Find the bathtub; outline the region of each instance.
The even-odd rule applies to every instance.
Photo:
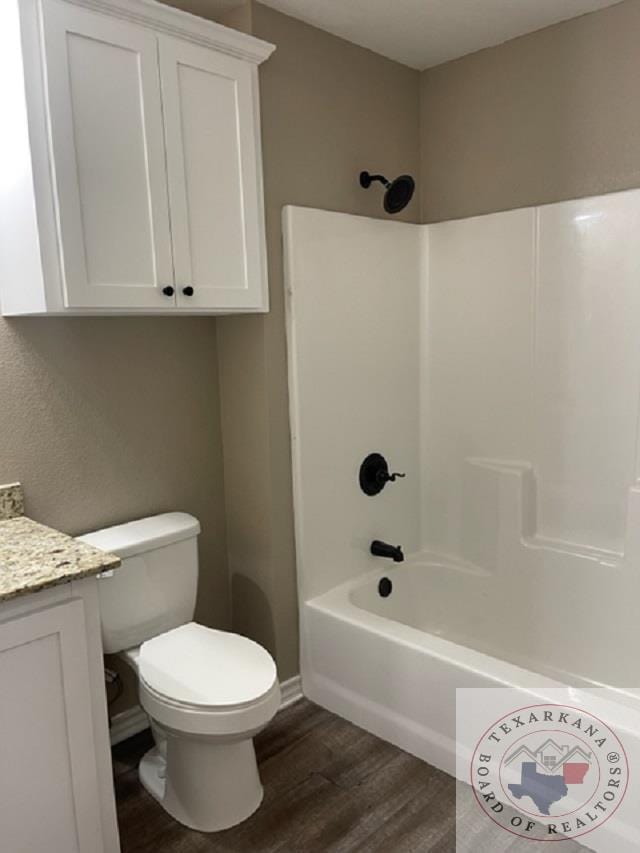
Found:
[[[489,578],[476,570],[418,554],[399,567],[392,565],[363,575],[302,604],[302,673],[304,694],[317,703],[452,775],[456,775],[456,688],[504,687],[521,689],[523,706],[549,697],[546,691],[571,686],[579,703],[580,692],[603,685],[579,673],[561,669],[559,662],[538,662],[526,657],[526,649],[504,640],[515,628],[509,618],[498,619],[486,602]],[[636,724],[630,732],[628,719],[637,720],[640,697],[635,689],[608,687],[607,718],[637,738]],[[392,580],[392,593],[386,597],[379,595],[378,584],[383,577]]]
[[[601,324],[575,324],[575,315],[601,316],[601,278],[586,273],[594,259],[595,269],[617,268],[629,245],[627,224],[637,220],[640,195],[620,195],[422,227],[300,208],[284,211],[290,420],[303,692],[313,701],[460,779],[464,744],[456,736],[456,689],[508,687],[522,693],[521,706],[553,700],[552,691],[569,688],[576,705],[604,701],[608,713],[600,715],[635,746],[631,773],[640,765],[640,653],[640,487],[637,446],[637,377],[619,369],[633,364],[637,335],[626,337],[636,301],[633,279]],[[370,452],[382,452],[393,470],[407,474],[373,497],[361,491],[358,471]],[[401,566],[372,557],[369,545],[376,539],[403,546],[409,557]],[[632,785],[622,810],[638,824],[640,788]],[[592,369],[605,349],[613,358],[608,372]],[[377,585],[384,575],[393,583],[391,595],[381,598]],[[640,850],[640,841],[604,847],[605,851]],[[620,346],[628,340],[630,357],[618,358]]]

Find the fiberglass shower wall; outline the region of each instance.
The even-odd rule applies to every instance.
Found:
[[[640,597],[640,492],[637,454],[640,371],[640,190],[424,226],[295,208],[285,212],[289,299],[289,351],[299,589],[304,602],[368,571],[393,573],[393,565],[368,553],[372,538],[403,545],[406,553],[425,552],[447,572],[458,595],[452,602],[445,587],[432,590],[443,602],[443,637],[462,619],[467,644],[563,679],[587,678],[623,687],[633,668],[628,642],[636,630],[636,604]],[[372,451],[384,453],[393,469],[408,475],[371,499],[360,492],[356,475],[362,459]],[[615,618],[607,623],[608,643],[589,642],[605,596]]]
[[[381,561],[368,553],[372,538],[402,545],[408,554],[419,549],[419,335],[420,272],[424,230],[419,226],[305,208],[286,207],[283,221],[286,247],[288,332],[295,517],[299,591],[303,602],[380,565]],[[376,497],[367,497],[358,486],[359,465],[370,452],[384,453],[394,471],[406,472],[407,478],[389,485]]]
[[[640,192],[632,191],[429,226],[429,273],[422,383],[423,488],[422,525],[423,546],[494,571],[500,559],[499,530],[504,521],[499,512],[500,469],[515,471],[523,483],[521,535],[533,544],[590,554],[596,559],[615,559],[625,551],[629,489],[637,480],[638,411],[640,392]]]

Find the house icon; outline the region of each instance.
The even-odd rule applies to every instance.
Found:
[[[568,745],[561,746],[550,737],[535,750],[531,750],[528,746],[524,745],[515,750],[505,761],[506,766],[518,761],[534,762],[541,771],[548,774],[560,770],[564,770],[565,765],[570,764],[586,765],[585,770],[592,762],[592,753],[584,750],[579,746],[574,746],[571,750]]]
[[[569,746],[559,746],[553,739],[549,738],[535,751],[534,756],[536,761],[548,770],[552,770],[564,762],[569,751]]]

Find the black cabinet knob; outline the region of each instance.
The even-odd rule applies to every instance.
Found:
[[[182,288],[182,293],[186,296],[190,297],[194,295],[194,288],[191,286],[186,286]]]
[[[166,286],[162,288],[162,292],[165,296],[169,297],[173,296],[175,291],[173,286]]]

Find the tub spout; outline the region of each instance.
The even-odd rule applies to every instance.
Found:
[[[399,563],[404,561],[404,555],[401,546],[394,546],[378,540],[375,540],[371,542],[370,551],[372,555],[392,559],[394,562]]]

